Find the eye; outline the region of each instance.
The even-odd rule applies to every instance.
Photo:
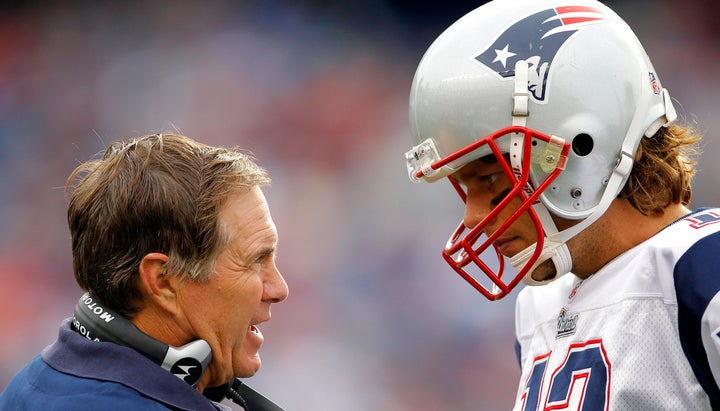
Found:
[[[275,250],[268,250],[257,256],[257,257],[253,262],[254,265],[262,266],[264,265],[275,261],[277,257],[277,254],[273,251]]]
[[[495,173],[479,176],[477,178],[478,183],[483,187],[486,188],[491,188],[493,185],[497,180],[500,174],[500,172],[495,172]]]
[[[263,257],[258,257],[258,258],[254,260],[253,264],[256,265],[263,265],[267,259],[267,256],[261,256]]]
[[[499,173],[494,173],[492,174],[480,177],[481,181],[484,183],[488,185],[492,185],[497,180]]]

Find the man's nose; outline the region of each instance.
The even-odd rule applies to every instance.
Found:
[[[263,299],[275,303],[279,303],[286,299],[289,293],[289,289],[286,282],[276,265],[274,265],[265,283],[265,286]]]

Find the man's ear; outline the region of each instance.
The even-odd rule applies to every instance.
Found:
[[[152,301],[158,307],[171,312],[175,311],[176,303],[176,284],[177,280],[176,276],[165,275],[165,270],[169,257],[162,253],[149,253],[142,258],[139,267],[139,287],[141,292],[145,297],[148,302]]]

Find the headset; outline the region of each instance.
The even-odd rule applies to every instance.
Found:
[[[200,339],[178,347],[170,346],[144,333],[130,321],[112,310],[89,293],[85,293],[80,298],[75,308],[71,327],[80,334],[93,341],[111,342],[134,349],[160,366],[195,388],[200,378],[211,361],[212,353],[208,343]],[[283,411],[283,409],[236,378],[235,378],[224,385],[206,388],[202,393],[208,398],[217,402],[227,398],[240,405],[247,411]]]

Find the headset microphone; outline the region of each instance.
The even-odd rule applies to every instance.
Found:
[[[209,344],[203,340],[197,340],[179,347],[172,347],[147,335],[134,325],[131,321],[109,309],[92,295],[85,293],[79,300],[75,308],[72,323],[73,329],[90,340],[111,342],[134,349],[176,376],[195,387],[211,360],[212,354]],[[222,386],[204,389],[203,395],[217,402],[227,397],[250,411],[284,411],[279,406],[244,384],[237,378]]]
[[[228,398],[240,405],[246,410],[253,411],[284,411],[283,409],[259,393],[243,383],[237,377],[223,386],[208,388],[202,394],[214,401],[219,402],[224,398]]]

